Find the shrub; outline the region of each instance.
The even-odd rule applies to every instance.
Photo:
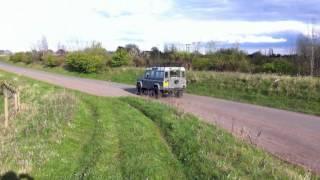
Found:
[[[126,50],[122,48],[118,48],[118,49],[113,56],[111,62],[111,66],[114,67],[119,67],[124,65],[128,65],[132,60],[132,58]]]
[[[210,62],[210,59],[209,58],[199,57],[197,58],[195,58],[192,63],[192,67],[197,70],[210,70],[210,69],[212,65]]]
[[[98,55],[91,55],[87,53],[83,52],[75,52],[68,54],[66,58],[66,63],[68,66],[70,68],[75,71],[79,72],[88,73],[98,72],[103,66],[103,57]]]
[[[29,64],[33,62],[33,56],[31,52],[27,52],[23,54],[22,62],[27,63],[25,64]]]
[[[262,65],[263,72],[273,73],[286,74],[293,74],[295,72],[295,68],[293,64],[287,61],[280,60],[269,63],[266,63]]]
[[[23,62],[27,64],[33,63],[32,62],[33,60],[32,53],[28,52],[27,53],[21,52],[17,52],[19,53],[16,53],[9,57],[11,58],[9,60],[15,63],[19,62]]]
[[[65,61],[65,57],[63,56],[56,56],[51,53],[46,53],[48,54],[45,54],[42,58],[43,61],[46,66],[51,67],[61,66],[64,62]]]
[[[105,48],[103,48],[102,44],[98,42],[92,42],[91,46],[86,48],[85,48],[83,52],[84,52],[90,55],[91,56],[101,56],[103,59],[103,63],[106,64],[110,64],[111,60],[111,56],[110,55]]]
[[[15,63],[20,62],[21,62],[23,58],[23,54],[25,53],[20,52],[18,53],[14,53],[16,54],[11,55],[9,60]]]

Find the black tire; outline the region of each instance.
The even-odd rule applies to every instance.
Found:
[[[184,91],[182,89],[180,92],[180,97],[183,97],[184,93]]]
[[[177,98],[181,98],[183,95],[183,90],[179,90],[175,92],[177,93],[175,94]]]
[[[167,93],[166,95],[165,91],[160,91],[162,97],[166,97]]]
[[[160,92],[158,87],[155,87],[154,90],[154,94],[156,99],[160,98],[159,97]]]
[[[141,95],[142,89],[141,85],[142,84],[138,83],[136,88],[137,90],[137,95]]]

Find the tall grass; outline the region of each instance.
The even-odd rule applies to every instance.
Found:
[[[300,77],[282,76],[266,74],[249,74],[241,73],[219,72],[194,72],[190,71],[188,74],[189,85],[187,91],[191,93],[239,101],[274,107],[307,113],[320,115],[320,78],[306,77]]]
[[[49,159],[51,155],[48,146],[51,142],[58,143],[63,137],[62,128],[70,122],[73,118],[74,111],[77,101],[75,96],[60,90],[55,90],[54,87],[38,83],[5,73],[0,73],[0,80],[9,80],[10,82],[19,86],[21,90],[21,111],[16,116],[11,118],[9,122],[9,128],[5,129],[1,123],[0,126],[0,142],[1,146],[0,151],[0,174],[15,169],[22,173],[30,172],[33,168],[33,167],[40,166]]]

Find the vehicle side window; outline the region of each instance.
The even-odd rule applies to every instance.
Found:
[[[165,78],[168,78],[169,74],[169,72],[165,72]]]
[[[185,76],[185,72],[184,71],[181,72],[182,74],[183,79]]]
[[[146,71],[145,73],[145,77],[146,79],[150,78],[150,71]]]
[[[170,77],[177,77],[177,75],[176,71],[170,71]]]
[[[180,71],[172,71],[174,70],[170,71],[170,77],[180,77]]]
[[[158,79],[162,79],[164,76],[164,72],[162,71],[157,71],[157,75],[156,78]]]
[[[159,79],[160,77],[160,73],[162,72],[158,71],[156,73],[156,78]]]
[[[151,77],[149,78],[153,78],[151,79],[156,78],[156,71],[151,71]]]

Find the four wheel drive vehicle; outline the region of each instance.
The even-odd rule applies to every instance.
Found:
[[[178,97],[184,96],[183,95],[183,93],[187,85],[186,84],[186,71],[184,67],[155,67],[151,68],[147,68],[145,71],[144,76],[139,79],[138,80],[136,85],[137,91],[139,95],[146,92],[151,92],[158,98],[159,94],[166,95],[164,94],[169,94],[169,95],[173,94]]]

